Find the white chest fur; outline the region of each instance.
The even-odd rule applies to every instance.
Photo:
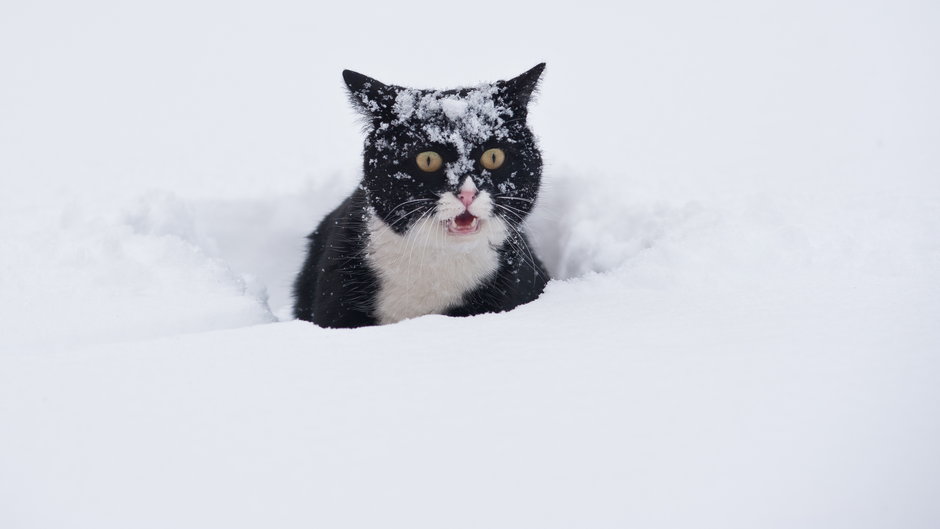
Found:
[[[483,225],[478,234],[456,237],[446,233],[438,219],[431,218],[418,221],[403,235],[398,234],[374,216],[369,222],[370,240],[367,259],[378,276],[379,290],[376,301],[376,315],[382,325],[427,314],[440,313],[460,303],[465,295],[495,273],[498,267],[498,256],[493,244],[502,241],[505,236],[505,228],[499,219],[492,218]]]

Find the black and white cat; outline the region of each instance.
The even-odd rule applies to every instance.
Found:
[[[389,85],[350,70],[342,72],[353,103],[363,114],[368,124],[364,152],[364,176],[357,190],[323,220],[309,238],[308,256],[294,284],[294,316],[327,327],[354,327],[390,323],[427,314],[467,315],[508,310],[539,297],[547,281],[547,271],[531,250],[522,225],[537,200],[542,168],[541,155],[526,121],[528,104],[544,68],[544,62],[511,80],[452,90],[421,90]]]

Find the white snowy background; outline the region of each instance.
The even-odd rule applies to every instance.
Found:
[[[163,1],[159,2],[2,0],[0,14],[0,516],[1,528],[253,528],[370,527],[441,528],[936,528],[940,520],[940,4],[933,1],[642,2],[510,3]],[[356,185],[361,127],[346,101],[340,71],[349,67],[390,83],[446,88],[514,76],[544,59],[549,65],[530,118],[547,160],[542,201],[529,229],[555,278],[540,300],[511,312],[458,320],[433,315],[377,329],[327,330],[289,319],[289,286],[302,258],[304,235]]]

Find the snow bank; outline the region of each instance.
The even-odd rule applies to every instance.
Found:
[[[274,320],[267,305],[264,287],[249,276],[237,273],[216,256],[214,242],[201,233],[186,202],[166,192],[148,194],[118,207],[107,203],[68,203],[59,210],[7,209],[0,232],[0,266],[5,272],[0,280],[0,316],[5,326],[0,343],[4,352],[40,348],[133,339],[270,322]]]
[[[291,284],[303,258],[307,234],[356,184],[353,176],[349,175],[312,182],[296,193],[227,200],[185,199],[164,191],[151,191],[101,204],[90,198],[68,201],[35,219],[35,211],[18,211],[8,216],[4,262],[15,278],[0,284],[6,298],[35,300],[24,306],[5,305],[7,321],[15,322],[2,339],[10,348],[105,342],[240,326],[273,321],[272,311],[290,320]],[[556,278],[565,279],[617,269],[666,239],[674,239],[710,218],[699,204],[650,203],[619,198],[611,203],[612,188],[601,178],[547,175],[544,193],[531,224],[535,248]]]

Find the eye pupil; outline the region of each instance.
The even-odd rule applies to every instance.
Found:
[[[480,162],[486,170],[495,170],[501,167],[505,161],[505,152],[499,148],[491,148],[484,152],[480,159]]]

